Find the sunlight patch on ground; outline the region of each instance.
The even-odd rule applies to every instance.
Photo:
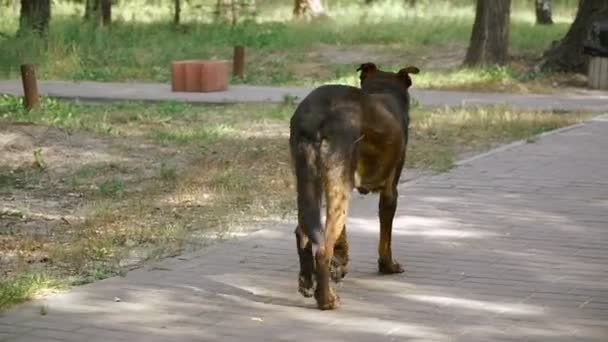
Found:
[[[440,238],[474,238],[478,239],[495,235],[484,231],[465,229],[463,225],[450,220],[407,215],[395,216],[393,223],[393,235],[414,236],[422,236]],[[376,234],[378,230],[377,224],[375,216],[373,219],[348,218],[350,228],[355,226],[357,230]]]
[[[515,303],[499,303],[462,298],[458,298],[443,296],[419,295],[398,294],[399,297],[410,300],[435,304],[441,306],[451,306],[466,309],[490,312],[495,313],[519,315],[541,315],[545,312],[541,307]]]

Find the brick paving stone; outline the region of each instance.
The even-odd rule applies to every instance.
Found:
[[[355,196],[347,227],[351,244],[351,272],[338,288],[343,307],[333,312],[318,312],[313,301],[297,294],[297,262],[292,223],[278,224],[245,237],[217,244],[188,255],[164,260],[129,273],[125,276],[101,281],[20,305],[0,315],[0,341],[87,341],[302,341],[579,341],[608,342],[608,163],[608,121],[594,120],[559,133],[545,136],[533,144],[520,144],[469,162],[441,175],[423,177],[401,185],[399,206],[394,226],[393,255],[407,270],[399,275],[379,276],[376,269],[378,232],[377,203],[375,198]],[[38,313],[41,305],[48,307],[48,314],[43,317]]]

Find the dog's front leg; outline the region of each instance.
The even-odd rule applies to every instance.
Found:
[[[379,207],[380,229],[380,237],[378,249],[379,256],[378,263],[380,273],[387,274],[391,274],[404,272],[404,271],[400,264],[394,261],[392,257],[391,243],[392,237],[392,229],[393,221],[397,205],[398,191],[396,186],[391,185],[382,190],[380,194]]]

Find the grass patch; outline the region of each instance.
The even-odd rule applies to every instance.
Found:
[[[233,26],[213,21],[211,14],[214,2],[206,1],[183,4],[184,27],[178,30],[171,27],[171,3],[166,1],[154,6],[143,0],[119,2],[113,9],[114,20],[111,29],[99,29],[95,26],[83,24],[81,17],[84,5],[66,1],[55,1],[48,44],[33,37],[10,38],[18,27],[18,6],[11,6],[0,15],[0,30],[10,37],[0,38],[0,77],[17,78],[19,65],[24,62],[35,62],[41,79],[117,81],[139,80],[168,82],[170,78],[169,65],[174,59],[215,58],[230,59],[234,44],[247,46],[247,65],[244,79],[233,81],[254,84],[306,84],[331,81],[342,77],[347,70],[352,73],[356,64],[370,60],[378,62],[390,61],[391,65],[417,64],[430,73],[421,86],[429,87],[462,86],[461,76],[469,79],[473,87],[484,89],[481,85],[489,77],[509,80],[510,73],[496,73],[494,69],[460,70],[461,54],[452,56],[455,45],[461,50],[467,46],[474,18],[474,3],[470,1],[419,1],[417,8],[410,8],[401,0],[377,1],[370,5],[340,0],[327,3],[330,19],[311,23],[291,20],[291,2],[273,1],[261,3],[256,20],[244,20]],[[566,33],[576,10],[576,4],[568,1],[553,1],[553,14],[555,25],[536,26],[533,7],[528,1],[514,1],[511,20],[510,49],[515,56],[535,57]],[[453,66],[451,79],[436,79],[434,73],[443,74],[446,63]],[[341,48],[327,51],[328,46]]]
[[[120,196],[125,190],[125,184],[122,180],[118,179],[110,179],[105,181],[99,185],[99,192],[101,196],[108,197],[113,197]]]
[[[53,289],[63,288],[65,285],[56,278],[45,273],[25,273],[12,278],[0,280],[0,311],[10,307],[21,302],[26,301],[35,297],[43,292]]]
[[[411,134],[411,143],[408,153],[407,166],[415,168],[428,168],[438,171],[449,170],[460,155],[482,151],[517,140],[535,140],[539,134],[559,128],[577,123],[590,115],[581,113],[557,114],[550,112],[521,111],[502,106],[477,108],[450,108],[431,110],[418,110],[413,112]]]
[[[0,133],[34,139],[32,143],[1,151],[8,158],[0,161],[0,198],[10,209],[2,212],[2,220],[10,220],[9,229],[0,228],[1,277],[11,276],[14,282],[22,276],[32,284],[46,284],[43,279],[28,276],[42,270],[54,270],[58,279],[75,279],[70,283],[81,284],[118,274],[147,260],[175,254],[209,243],[209,237],[250,226],[259,220],[292,218],[295,213],[294,182],[288,155],[288,123],[296,105],[289,101],[276,105],[235,105],[191,107],[178,104],[156,104],[84,105],[44,99],[41,110],[25,113],[13,97],[2,97],[0,101]],[[587,115],[517,111],[507,107],[432,109],[413,106],[407,167],[438,171],[449,170],[460,157],[519,139],[532,139],[540,133],[578,122]],[[18,160],[14,156],[29,155],[34,162],[33,149],[43,146],[45,169],[26,163],[28,169],[20,169],[4,160]],[[11,289],[11,298],[27,298],[29,291]],[[26,285],[10,286],[25,289]]]

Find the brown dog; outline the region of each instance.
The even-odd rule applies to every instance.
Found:
[[[361,88],[342,85],[324,85],[313,90],[298,106],[290,121],[290,149],[297,185],[298,225],[295,232],[300,263],[299,290],[306,297],[314,295],[320,310],[333,309],[339,307],[339,299],[329,284],[329,277],[338,282],[346,274],[348,259],[348,248],[345,225],[351,191],[355,188],[362,194],[379,193],[380,240],[378,248],[379,256],[378,263],[380,273],[388,274],[404,272],[402,268],[392,257],[391,247],[392,225],[398,198],[397,187],[405,159],[408,139],[409,113],[409,96],[408,89],[412,83],[409,75],[418,73],[419,69],[411,66],[400,70],[396,73],[379,70],[373,63],[364,63],[356,70],[360,72]],[[326,217],[325,228],[321,222],[321,205],[323,193],[326,200]]]

